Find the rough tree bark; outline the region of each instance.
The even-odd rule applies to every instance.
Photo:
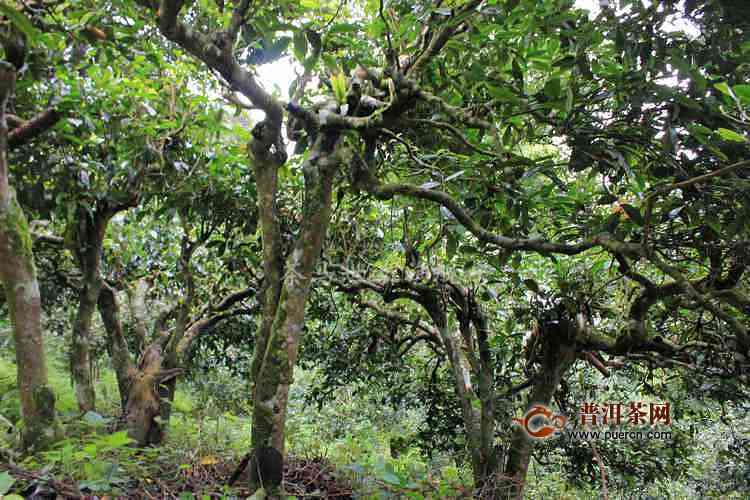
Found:
[[[575,361],[577,356],[576,347],[577,330],[575,324],[569,321],[560,322],[541,325],[539,335],[542,348],[540,363],[541,367],[534,379],[531,391],[527,401],[526,412],[538,404],[548,406],[562,378]],[[515,427],[496,498],[512,499],[523,498],[523,491],[534,441],[519,427]]]
[[[96,207],[89,209],[78,205],[75,221],[69,231],[71,251],[75,257],[82,276],[77,312],[73,326],[70,358],[71,370],[79,410],[83,412],[95,410],[95,394],[90,351],[92,321],[102,285],[102,279],[100,273],[102,248],[107,226],[113,213],[99,202]]]
[[[110,353],[116,373],[121,399],[123,414],[121,419],[128,431],[128,435],[140,446],[159,444],[163,440],[171,412],[165,411],[165,407],[170,407],[175,391],[165,392],[162,388],[165,383],[173,382],[184,371],[182,367],[184,356],[197,338],[225,319],[236,315],[253,313],[254,308],[232,307],[255,293],[253,287],[230,294],[215,306],[205,308],[201,314],[212,312],[191,322],[184,320],[184,333],[179,335],[166,329],[166,317],[170,315],[169,311],[156,320],[152,337],[140,355],[136,366],[129,351],[120,317],[120,309],[116,291],[105,283],[102,287],[98,303],[99,310],[107,331]],[[138,311],[136,321],[145,329],[145,311]],[[139,295],[146,290],[140,282],[136,287]],[[145,307],[144,297],[139,297],[135,299]],[[141,334],[136,332],[138,342],[142,339]],[[178,324],[177,330],[182,330]],[[178,308],[185,307],[178,304]]]
[[[252,459],[250,463],[250,475],[252,486],[256,488],[263,487],[272,498],[278,496],[284,452],[284,429],[289,391],[305,317],[305,308],[309,294],[313,271],[317,265],[330,218],[333,180],[342,162],[338,132],[321,131],[303,168],[305,179],[305,197],[299,234],[288,258],[284,262],[276,203],[277,171],[282,162],[280,158],[272,153],[269,146],[276,138],[265,136],[263,127],[257,133],[250,149],[259,193],[258,203],[263,237],[264,265],[264,287],[261,324],[256,339],[256,348],[252,366],[253,380],[253,396]]]
[[[6,300],[9,308],[15,345],[17,369],[17,380],[20,396],[23,422],[22,445],[25,449],[43,448],[56,437],[57,429],[55,419],[55,397],[48,384],[41,323],[41,299],[33,256],[32,241],[26,218],[9,184],[8,175],[8,129],[6,117],[6,105],[14,87],[16,74],[13,66],[6,62],[0,62],[0,279],[4,284]]]
[[[162,442],[168,421],[161,420],[164,404],[163,399],[165,395],[161,387],[163,383],[173,380],[183,371],[178,368],[165,369],[165,357],[164,347],[169,339],[168,333],[160,329],[157,324],[152,341],[140,354],[137,365],[133,361],[128,346],[121,321],[119,303],[116,292],[113,288],[105,284],[101,289],[98,306],[107,334],[110,352],[118,383],[123,413],[121,419],[128,431],[128,435],[140,446],[156,445]]]
[[[103,283],[98,300],[98,308],[107,333],[107,343],[117,380],[123,413],[127,406],[129,392],[135,369],[124,334],[122,323],[120,317],[120,309],[115,290],[106,284]]]
[[[120,317],[119,301],[115,290],[106,284],[102,285],[97,304],[107,333],[109,348],[118,383],[123,413],[121,419],[128,431],[128,435],[140,446],[156,445],[162,442],[168,420],[162,420],[165,406],[164,397],[169,398],[170,394],[165,393],[162,386],[166,382],[172,381],[183,371],[178,368],[168,368],[164,367],[166,359],[165,346],[171,338],[165,326],[166,319],[157,320],[151,342],[141,351],[136,365],[131,356]],[[144,326],[144,319],[140,317],[136,320],[140,326]],[[136,334],[140,342],[140,334]],[[170,399],[166,404],[172,404]]]

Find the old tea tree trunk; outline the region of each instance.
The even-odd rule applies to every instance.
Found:
[[[137,205],[138,199],[138,190],[135,186],[125,202],[117,203],[102,198],[90,206],[78,205],[75,217],[68,230],[66,240],[72,254],[75,258],[82,275],[82,280],[76,317],[73,325],[71,357],[71,369],[79,410],[83,412],[95,410],[95,394],[90,351],[92,332],[92,321],[103,285],[103,279],[101,275],[101,258],[104,240],[109,222],[117,213]]]
[[[177,377],[182,374],[186,356],[195,340],[207,333],[220,322],[235,316],[254,313],[255,309],[243,306],[243,300],[255,295],[255,289],[251,287],[229,294],[216,304],[210,304],[202,309],[198,315],[188,321],[191,299],[181,302],[165,311],[156,319],[151,337],[147,338],[146,325],[146,305],[145,296],[149,288],[142,279],[132,287],[131,300],[133,319],[141,331],[136,334],[138,344],[144,346],[131,356],[121,319],[120,308],[116,290],[106,283],[102,285],[98,306],[106,330],[112,363],[116,373],[121,399],[123,414],[121,422],[127,429],[129,436],[140,446],[161,444],[170,419],[170,412],[164,410],[173,403],[174,390],[166,392],[162,389],[170,382],[173,389]],[[170,330],[166,325],[168,318],[179,308],[176,329]],[[185,267],[189,265],[190,250],[181,257]],[[192,291],[194,285],[188,284]]]
[[[7,102],[15,84],[15,68],[3,60],[0,64],[0,279],[3,283],[9,308],[15,344],[17,368],[17,381],[20,394],[23,423],[22,444],[25,449],[37,449],[45,447],[55,436],[55,397],[48,385],[46,364],[41,326],[41,300],[33,257],[32,242],[26,218],[9,185],[7,149],[8,143],[8,130],[5,111]]]
[[[538,333],[539,356],[540,368],[535,375],[531,392],[528,397],[526,412],[537,405],[549,406],[557,387],[567,371],[572,366],[576,359],[576,342],[577,332],[573,322],[563,320],[542,325]],[[523,498],[523,492],[534,442],[520,427],[515,427],[503,473],[500,483],[500,494],[495,498],[510,499]]]
[[[78,205],[73,229],[69,228],[70,238],[74,242],[71,246],[71,251],[75,257],[83,277],[77,313],[73,326],[71,358],[71,371],[75,387],[77,403],[81,412],[91,411],[95,410],[95,393],[91,366],[90,351],[92,321],[102,284],[100,269],[102,247],[110,212],[97,206],[94,210]]]
[[[345,162],[339,134],[333,127],[323,130],[309,130],[310,136],[316,136],[302,168],[305,178],[304,201],[299,232],[288,256],[283,250],[277,202],[279,186],[278,171],[286,161],[285,147],[281,133],[285,106],[259,85],[252,72],[242,67],[233,51],[237,37],[253,2],[242,0],[236,3],[228,30],[221,33],[204,34],[179,18],[184,2],[176,0],[137,0],[140,4],[156,12],[161,33],[221,76],[267,116],[254,129],[250,150],[251,162],[255,173],[263,244],[264,288],[261,294],[262,319],[256,338],[256,350],[252,368],[253,388],[252,459],[250,465],[251,489],[263,489],[268,498],[280,498],[284,445],[284,432],[288,395],[305,317],[305,308],[311,286],[312,274],[318,262],[330,217],[332,185],[335,175]],[[313,114],[301,112],[308,119]]]

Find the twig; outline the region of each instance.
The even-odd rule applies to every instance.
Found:
[[[646,197],[646,208],[644,216],[645,221],[642,242],[644,248],[648,249],[647,243],[650,235],[652,213],[655,200],[657,196],[667,194],[676,189],[681,189],[707,180],[714,177],[723,175],[739,168],[750,165],[750,160],[744,160],[702,175],[701,175],[679,182],[664,186],[657,187]]]
[[[608,500],[608,492],[607,479],[605,470],[603,462],[596,446],[593,440],[590,440],[589,442],[591,446],[594,457],[599,467],[602,484],[602,490],[603,500]]]
[[[379,14],[385,26],[385,30],[388,46],[388,51],[387,56],[391,65],[400,71],[399,62],[393,49],[390,26],[384,14],[384,0],[379,0]]]
[[[473,144],[469,141],[464,136],[457,128],[450,124],[445,122],[422,119],[411,119],[410,122],[425,124],[448,130],[466,146],[471,149],[481,154],[495,158],[500,158],[500,155],[497,154],[488,150],[483,149]]]

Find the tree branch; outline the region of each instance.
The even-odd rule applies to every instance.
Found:
[[[446,22],[445,26],[438,31],[438,33],[433,36],[425,50],[418,56],[407,72],[407,76],[415,76],[420,73],[432,58],[436,56],[450,39],[457,32],[472,10],[476,9],[482,2],[481,0],[471,0],[462,7],[458,9],[454,15]]]
[[[229,83],[249,99],[251,103],[266,113],[266,118],[276,134],[280,133],[283,115],[282,106],[273,96],[264,90],[249,71],[240,66],[233,57],[227,57],[226,52],[216,45],[211,37],[195,31],[177,18],[183,5],[183,0],[163,0],[158,10],[159,16],[159,29],[166,38],[175,43],[216,71]],[[147,0],[137,0],[140,4],[154,10],[154,2]]]
[[[51,128],[59,121],[62,115],[58,110],[51,108],[44,111],[12,130],[8,136],[8,144],[9,148],[14,148],[22,145],[30,141],[34,138]]]
[[[460,122],[470,127],[484,130],[489,129],[495,129],[494,125],[490,122],[474,116],[466,110],[449,104],[439,97],[429,92],[420,89],[418,96],[422,99],[429,103],[436,105],[452,119]]]
[[[578,254],[599,245],[611,250],[616,249],[629,253],[641,253],[640,246],[612,240],[608,235],[600,235],[589,240],[576,244],[571,244],[551,242],[540,238],[512,238],[492,233],[481,227],[456,200],[444,192],[403,183],[380,184],[369,171],[367,166],[361,158],[355,158],[355,180],[357,185],[377,198],[383,200],[391,199],[399,195],[411,197],[435,202],[444,207],[467,229],[480,241],[509,250],[523,250],[536,251],[542,253],[558,253],[570,255]]]

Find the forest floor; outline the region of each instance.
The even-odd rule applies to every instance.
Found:
[[[116,381],[111,370],[102,367],[96,378],[97,411],[82,415],[78,411],[65,360],[54,345],[48,346],[50,383],[57,396],[56,408],[66,437],[47,451],[29,456],[18,455],[14,444],[19,430],[11,423],[19,420],[15,370],[12,353],[5,351],[0,344],[0,499],[87,498],[105,500],[116,498],[153,499],[180,499],[245,498],[249,496],[247,470],[230,487],[229,483],[250,446],[250,412],[246,405],[246,381],[229,378],[224,374],[204,378],[203,383],[183,381],[178,386],[166,439],[163,446],[139,449],[132,446],[124,431],[112,432],[120,412]],[[388,445],[395,419],[359,406],[354,400],[319,410],[303,402],[304,387],[299,387],[293,395],[289,421],[289,452],[284,471],[284,491],[292,498],[454,498],[467,497],[469,490],[466,480],[455,466],[449,467],[450,478],[441,477],[438,469],[425,466],[415,449],[395,459],[391,455]],[[298,379],[302,385],[309,375],[301,372]]]
[[[57,397],[56,407],[66,437],[45,452],[23,457],[14,448],[19,429],[13,423],[20,419],[14,358],[0,338],[0,500],[71,498],[107,500],[115,498],[197,500],[246,498],[249,494],[246,470],[232,486],[228,484],[250,447],[251,416],[246,379],[217,368],[179,382],[166,439],[160,447],[134,448],[124,430],[113,432],[121,411],[116,379],[110,369],[103,365],[96,376],[97,412],[79,414],[61,340],[53,337],[48,344],[49,381]],[[474,498],[470,471],[450,454],[437,450],[428,458],[416,443],[421,416],[402,410],[394,410],[379,400],[359,397],[349,387],[337,391],[333,402],[319,406],[307,401],[318,375],[315,371],[298,370],[291,392],[287,429],[287,456],[283,487],[289,498],[313,498],[378,500],[385,499],[447,499]],[[542,469],[532,463],[525,495],[530,499],[586,499],[598,497],[598,487],[570,483],[561,466]],[[611,488],[610,499],[633,498],[616,494]],[[670,498],[690,498],[679,495]]]
[[[78,481],[71,479],[57,479],[48,471],[43,470],[32,471],[13,465],[0,463],[0,472],[6,471],[17,481],[13,489],[24,498],[43,499],[54,499],[59,497],[104,500],[114,497],[126,499],[168,499],[204,498],[249,497],[251,492],[243,485],[246,481],[246,474],[242,474],[237,482],[230,486],[230,479],[238,469],[238,463],[226,461],[213,461],[204,459],[191,464],[182,464],[170,471],[164,470],[163,475],[129,480],[118,489],[108,494],[98,494],[86,488],[80,489]],[[351,483],[337,473],[334,466],[325,458],[301,459],[292,457],[285,463],[283,488],[288,495],[298,498],[320,498],[344,500],[355,498]]]

